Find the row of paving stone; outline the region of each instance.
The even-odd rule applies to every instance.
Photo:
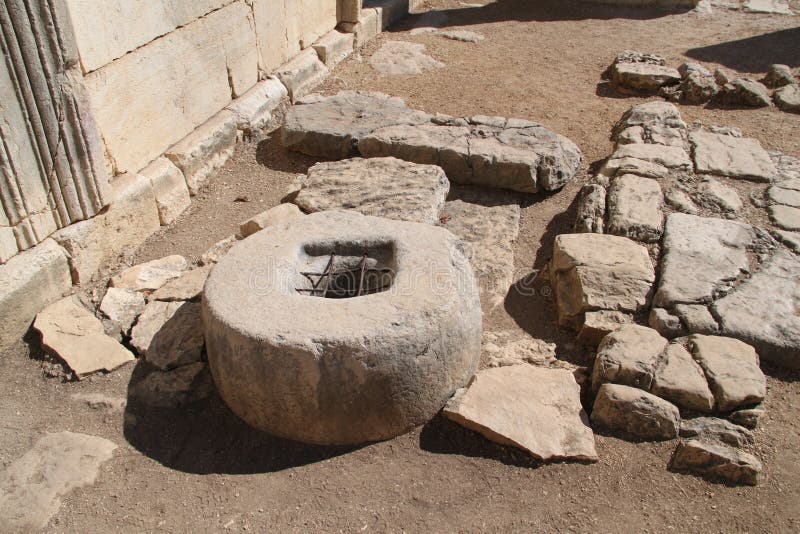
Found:
[[[615,128],[616,149],[589,186],[582,190],[575,231],[591,233],[558,236],[551,265],[561,324],[586,330],[585,338],[599,327],[601,335],[631,320],[635,313],[650,313],[650,325],[671,338],[693,333],[727,335],[754,345],[763,359],[784,367],[800,367],[800,319],[795,312],[799,304],[796,288],[800,264],[796,255],[798,238],[791,221],[800,211],[791,205],[798,183],[799,160],[778,154],[769,155],[755,139],[742,138],[737,130],[725,129],[686,128],[676,108],[668,103],[654,102],[633,107]],[[787,230],[767,230],[732,218],[742,218],[745,206],[735,189],[722,183],[712,175],[733,183],[739,180],[771,183],[751,198],[752,210],[766,209],[774,224]],[[657,275],[644,242],[660,245],[651,248],[659,271],[657,288],[652,287]]]
[[[721,68],[717,68],[714,73],[697,63],[684,63],[676,69],[666,66],[666,59],[659,55],[628,50],[619,54],[604,74],[609,79],[616,92],[628,95],[659,95],[670,101],[696,105],[712,102],[728,106],[769,107],[774,103],[779,108],[787,112],[800,113],[800,88],[797,79],[787,65],[772,64],[761,81],[745,76],[737,76]]]

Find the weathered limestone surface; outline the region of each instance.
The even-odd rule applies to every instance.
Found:
[[[184,304],[182,301],[156,301],[149,302],[131,332],[131,344],[140,355],[146,356],[148,350],[155,337],[161,329]]]
[[[332,97],[311,97],[288,112],[284,126],[283,141],[288,148],[316,156],[339,159],[359,154],[367,158],[391,156],[416,163],[438,165],[444,170],[451,182],[463,184],[505,188],[525,192],[559,189],[578,172],[582,156],[580,150],[571,141],[531,121],[478,116],[466,119],[430,115],[407,108],[402,100],[381,95],[350,92],[342,92]]]
[[[296,103],[288,112],[283,126],[282,137],[283,144],[289,148],[309,155],[338,160],[357,155],[357,143],[361,137],[381,127],[399,124],[420,124],[428,122],[431,117],[427,114],[409,109],[402,99],[375,93],[363,93],[352,91],[344,91],[330,97],[320,97],[313,95]]]
[[[660,241],[664,225],[662,208],[663,204],[663,197],[661,187],[656,180],[625,174],[614,178],[608,193],[608,233],[624,236],[644,242],[655,242]]]
[[[237,128],[245,132],[250,133],[262,128],[272,119],[272,113],[282,102],[284,98],[288,96],[288,91],[278,79],[272,77],[259,82],[243,95],[232,102],[226,109],[236,116]]]
[[[212,172],[223,166],[233,153],[236,142],[237,118],[231,111],[223,110],[210,119],[165,152],[165,156],[174,163],[183,174],[190,194],[196,195],[209,178]]]
[[[762,359],[784,367],[800,368],[800,315],[796,312],[800,306],[800,293],[797,288],[800,283],[800,260],[789,252],[779,251],[762,264],[760,270],[730,294],[716,301],[713,307],[715,315],[720,318],[721,332],[725,335],[741,339],[755,348]]]
[[[615,151],[610,157],[610,161],[632,158],[659,165],[670,169],[691,170],[692,166],[691,160],[686,152],[682,147],[649,143],[634,143],[618,146]]]
[[[685,214],[674,213],[668,216],[663,244],[664,249],[661,265],[661,275],[659,288],[654,298],[654,304],[668,309],[676,304],[709,302],[717,292],[726,288],[745,270],[750,269],[746,250],[756,239],[757,235],[753,227],[742,223],[720,219],[699,217]]]
[[[461,188],[458,192],[458,198],[446,202],[442,211],[441,225],[461,240],[460,250],[471,263],[481,295],[482,304],[491,309],[502,303],[514,281],[514,245],[519,234],[520,208],[517,202],[506,192],[476,188]]]
[[[697,173],[706,173],[758,181],[773,181],[777,176],[777,171],[769,156],[756,139],[748,138],[742,138],[700,130],[696,130],[690,133],[690,140],[694,148],[694,157]]]
[[[484,332],[482,343],[482,351],[488,367],[498,367],[527,364],[543,367],[555,367],[573,370],[574,365],[556,358],[556,344],[527,336],[520,337],[517,332],[507,331],[498,331],[496,332]]]
[[[195,302],[169,302],[167,308],[171,309],[174,305],[178,304],[175,310],[159,328],[146,348],[145,359],[154,366],[164,371],[201,361],[204,344],[204,338],[200,304]]]
[[[794,113],[800,113],[800,86],[793,84],[779,88],[775,91],[774,96],[775,103],[781,110]]]
[[[58,229],[96,215],[112,200],[108,174],[103,164],[103,149],[77,62],[77,50],[68,13],[64,2],[26,2],[11,0],[0,4],[0,31],[4,36],[3,61],[0,65],[0,142],[0,263],[44,240]]]
[[[168,371],[154,371],[130,387],[129,396],[137,402],[153,408],[176,409],[195,403],[208,397],[214,392],[214,384],[207,365],[203,361],[182,366]]]
[[[480,433],[488,439],[498,443],[523,449],[541,461],[571,459],[595,462],[598,458],[594,443],[594,436],[580,402],[580,389],[571,371],[564,369],[548,369],[524,364],[483,370],[478,373],[468,388],[458,390],[442,411],[445,416],[463,426]]]
[[[352,53],[354,49],[354,35],[350,33],[344,33],[337,30],[332,30],[319,39],[313,46],[320,60],[330,69],[334,67]]]
[[[574,229],[576,233],[604,233],[605,225],[606,203],[606,189],[602,186],[598,184],[590,184],[584,186],[581,190],[577,209],[578,213]]]
[[[114,339],[105,334],[103,325],[93,314],[74,302],[72,297],[67,297],[43,309],[37,316],[33,326],[42,335],[42,345],[45,350],[63,360],[74,372],[78,379],[102,370],[109,372],[135,359],[132,353]]]
[[[551,278],[555,290],[560,325],[577,327],[581,322],[583,312],[603,309],[630,312],[636,312],[647,304],[655,274],[646,248],[624,237],[594,234],[563,234],[556,237],[551,265]]]
[[[206,279],[212,267],[208,264],[207,266],[199,267],[186,272],[179,277],[170,281],[165,284],[151,295],[151,300],[170,301],[195,301],[200,299]]]
[[[629,93],[655,94],[662,87],[680,82],[681,76],[676,69],[660,65],[640,62],[635,63],[621,62],[616,64],[611,68],[612,82],[618,91]]]
[[[682,421],[680,431],[680,436],[684,438],[695,438],[707,441],[709,440],[727,444],[734,447],[740,448],[754,443],[754,436],[752,432],[745,428],[730,422],[726,420],[713,417],[698,417],[698,418]]]
[[[302,211],[294,204],[288,203],[284,203],[267,210],[255,216],[239,225],[239,234],[243,239],[270,226],[274,226],[304,215]]]
[[[81,286],[86,286],[97,276],[109,251],[106,228],[106,217],[101,215],[96,217],[70,225],[54,233],[52,237],[66,252],[72,278],[73,284]]]
[[[0,476],[0,515],[3,519],[4,527],[14,531],[42,530],[60,507],[62,498],[75,488],[91,485],[95,482],[101,465],[112,458],[116,445],[112,442],[103,438],[69,432],[60,432],[45,435],[37,441],[33,448],[11,464]]]
[[[387,41],[370,57],[369,62],[372,67],[381,74],[390,75],[411,75],[420,74],[426,71],[442,68],[446,65],[425,53],[426,48],[424,44],[402,41]]]
[[[189,191],[183,173],[168,158],[160,157],[142,170],[140,174],[151,181],[161,224],[168,225],[175,221],[182,212],[190,206],[191,202]]]
[[[732,216],[737,212],[742,209],[743,204],[736,190],[717,181],[711,178],[705,178],[698,186],[695,198],[698,204],[714,211],[723,213],[727,216]]]
[[[0,347],[5,347],[17,341],[25,334],[38,312],[46,306],[58,300],[71,291],[72,282],[66,256],[54,240],[48,239],[33,249],[17,255],[0,267]]]
[[[618,330],[624,326],[633,322],[633,318],[631,314],[612,310],[599,310],[595,311],[587,311],[584,315],[584,320],[578,335],[577,342],[595,347],[609,334]]]
[[[623,385],[606,383],[601,386],[595,399],[591,417],[592,423],[612,431],[619,432],[625,435],[647,440],[663,440],[677,437],[680,424],[680,416],[678,408],[665,400],[639,389]]]
[[[379,158],[365,159],[357,158],[342,161],[316,164],[309,171],[307,179],[302,182],[302,187],[293,202],[308,213],[334,209],[358,211],[363,214],[430,224],[437,224],[449,190],[450,184],[443,170],[437,166],[415,164],[392,158]]]
[[[762,405],[759,405],[754,407],[737,410],[728,415],[728,420],[736,424],[752,430],[756,428],[760,419],[764,414],[765,411]]]
[[[138,171],[230,103],[232,94],[242,94],[256,83],[258,74],[258,56],[250,8],[241,2],[235,2],[155,40],[86,76],[86,84],[108,152],[118,172]],[[133,127],[134,122],[147,127]]]
[[[769,212],[770,218],[775,225],[786,230],[795,231],[800,230],[800,208],[784,205],[773,205],[769,207]]]
[[[689,339],[693,356],[703,369],[715,398],[715,408],[720,411],[730,411],[737,408],[760,403],[766,394],[766,380],[759,366],[759,357],[752,347],[736,339],[716,336],[692,335]]]
[[[696,440],[690,440],[680,442],[671,460],[670,467],[675,470],[693,472],[713,479],[717,478],[729,482],[750,485],[756,485],[762,468],[761,462],[751,454],[718,444]]]
[[[119,328],[120,332],[126,335],[135,321],[145,308],[146,304],[144,295],[140,292],[127,289],[121,289],[112,287],[107,289],[99,308],[101,312]]]
[[[274,72],[277,77],[286,88],[292,101],[295,102],[312,91],[314,87],[320,83],[327,77],[330,72],[328,68],[319,58],[315,49],[309,47]]]

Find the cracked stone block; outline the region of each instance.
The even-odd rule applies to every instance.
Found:
[[[38,245],[17,255],[0,267],[0,347],[6,347],[16,342],[24,336],[39,311],[68,294],[72,288],[72,281],[66,255],[61,247],[53,239],[47,239]]]
[[[713,306],[714,316],[719,317],[721,333],[741,340],[755,347],[761,359],[783,367],[800,369],[800,316],[797,312],[800,307],[800,294],[797,289],[800,282],[800,261],[797,256],[787,251],[779,250],[770,258],[761,264],[760,269],[731,293],[715,302]]]
[[[682,421],[680,431],[680,437],[687,438],[693,438],[705,441],[713,441],[726,444],[734,447],[741,448],[754,443],[754,435],[750,430],[726,420],[713,417],[700,417]]]
[[[694,335],[688,337],[693,357],[703,369],[715,399],[715,409],[724,412],[762,402],[766,394],[766,380],[759,366],[759,357],[754,348],[739,340],[718,336]]]
[[[682,344],[676,342],[669,345],[664,352],[655,370],[650,392],[673,403],[681,408],[702,413],[710,413],[714,407],[714,398],[702,369]]]
[[[619,145],[609,159],[614,160],[629,158],[633,158],[645,161],[651,163],[659,164],[670,169],[691,170],[692,166],[691,160],[685,150],[681,147],[656,144],[649,144],[642,143],[638,144]]]
[[[208,180],[213,172],[223,166],[233,153],[237,138],[237,117],[229,111],[222,110],[182,140],[167,150],[164,155],[176,165],[184,175],[190,194],[194,197]]]
[[[157,205],[161,225],[168,225],[173,223],[191,204],[190,194],[183,174],[169,159],[162,157],[157,159],[139,173],[151,181]]]
[[[653,329],[633,324],[624,326],[606,336],[599,345],[592,373],[592,388],[596,393],[604,383],[613,383],[627,385],[649,391],[661,356],[668,344],[667,340],[661,336]]]
[[[612,310],[633,313],[642,309],[648,304],[651,287],[656,276],[646,248],[639,244],[624,237],[586,233],[582,234],[563,234],[556,237],[551,265],[551,277],[555,291],[560,325],[579,328],[584,312],[596,310]]]
[[[643,178],[633,175],[622,175],[613,179],[608,195],[608,233],[627,237],[641,241],[650,243],[659,241],[663,232],[664,223],[663,218],[663,196],[659,183],[653,179]]]
[[[318,163],[311,168],[293,202],[307,213],[328,210],[354,210],[366,215],[438,225],[441,211],[451,186],[443,170],[437,166],[416,164],[393,158],[374,158],[368,159],[356,158],[335,162]]]

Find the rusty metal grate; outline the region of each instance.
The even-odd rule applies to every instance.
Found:
[[[335,253],[331,253],[326,266],[322,273],[310,272],[301,272],[313,285],[309,288],[295,288],[298,292],[324,298],[340,299],[357,297],[382,292],[389,288],[392,282],[391,269],[382,269],[368,268],[368,256],[366,251],[362,256],[357,267],[337,270],[335,268]]]

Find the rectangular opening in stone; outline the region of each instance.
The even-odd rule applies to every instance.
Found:
[[[395,247],[392,242],[376,243],[350,243],[339,243],[312,244],[304,246],[301,255],[298,271],[301,276],[296,289],[298,293],[310,296],[335,299],[354,298],[386,291],[391,287],[396,269]]]

